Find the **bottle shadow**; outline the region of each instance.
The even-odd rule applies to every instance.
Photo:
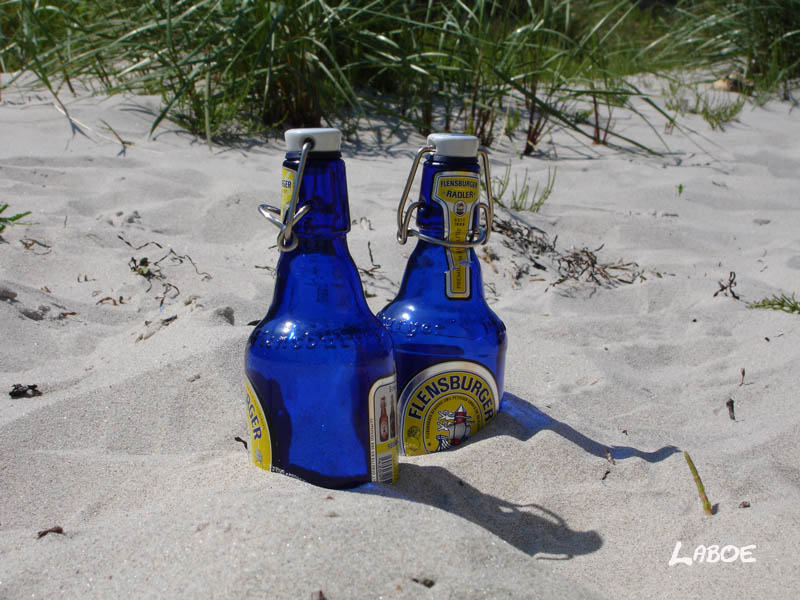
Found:
[[[494,534],[528,555],[543,559],[563,560],[597,551],[604,541],[597,531],[575,531],[556,513],[538,504],[517,504],[478,489],[464,481],[443,467],[418,465],[410,462],[402,462],[399,481],[389,487],[370,484],[354,490],[364,493],[374,493],[437,507],[466,519]],[[673,446],[666,446],[651,452],[628,446],[606,445],[590,438],[566,424],[551,417],[520,397],[505,392],[502,400],[501,409],[490,426],[478,433],[469,443],[480,443],[481,440],[500,435],[509,435],[521,441],[528,440],[540,431],[547,430],[555,432],[592,455],[606,460],[608,450],[616,461],[634,457],[650,462],[660,462],[681,450]]]
[[[443,467],[402,463],[398,481],[390,486],[377,486],[372,484],[356,489],[358,491],[405,499],[409,501],[436,507],[473,522],[529,555],[540,559],[563,560],[597,551],[602,545],[602,537],[595,531],[573,531],[559,515],[537,504],[517,504],[479,490],[461,479]]]
[[[524,442],[543,430],[549,430],[560,435],[592,455],[607,459],[606,449],[615,461],[635,457],[652,463],[662,461],[680,451],[676,446],[668,445],[654,451],[645,451],[629,446],[606,445],[590,438],[565,423],[552,418],[529,402],[505,391],[502,398],[500,411],[492,423],[475,437],[474,442],[498,435],[510,435]]]

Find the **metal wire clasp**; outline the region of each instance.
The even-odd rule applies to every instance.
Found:
[[[490,237],[494,211],[488,155],[484,148],[478,148],[483,168],[487,201],[478,203],[478,209],[484,213],[485,224],[481,225],[479,219],[471,233],[471,238],[477,238],[470,241],[458,242],[428,236],[415,229],[410,229],[409,225],[413,214],[423,203],[419,201],[414,202],[405,208],[410,190],[413,184],[418,166],[423,156],[436,150],[435,146],[426,146],[419,149],[416,155],[398,207],[397,216],[398,229],[397,234],[397,239],[400,244],[405,244],[410,234],[428,242],[448,247],[465,248],[476,247],[487,243]]]
[[[314,141],[309,138],[302,146],[297,173],[293,187],[290,203],[283,215],[283,221],[273,215],[281,215],[282,210],[272,205],[264,204],[259,205],[258,209],[263,216],[280,230],[277,237],[277,243],[280,251],[287,252],[294,250],[298,244],[298,238],[293,233],[293,228],[302,217],[311,209],[307,204],[295,213],[308,154],[314,148]]]

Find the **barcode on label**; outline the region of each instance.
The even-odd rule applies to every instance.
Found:
[[[392,483],[393,475],[393,457],[391,452],[377,456],[377,482],[384,483]]]

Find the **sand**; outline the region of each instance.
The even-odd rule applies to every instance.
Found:
[[[160,100],[150,97],[63,97],[73,123],[57,110],[49,93],[9,88],[0,105],[0,203],[10,203],[5,216],[30,209],[25,225],[6,228],[0,241],[0,450],[0,598],[312,598],[477,598],[790,598],[800,594],[797,558],[800,548],[797,391],[800,386],[800,315],[745,307],[771,294],[800,292],[800,119],[786,102],[749,107],[721,133],[690,114],[682,122],[696,133],[668,135],[623,112],[614,115],[620,132],[664,150],[659,157],[594,145],[558,129],[551,133],[543,157],[520,159],[521,136],[498,143],[491,152],[495,176],[512,162],[512,177],[544,183],[548,168],[558,168],[554,190],[538,213],[498,211],[498,219],[516,218],[545,232],[559,254],[540,253],[538,270],[514,247],[513,238],[495,232],[481,262],[490,303],[509,328],[509,349],[502,411],[490,426],[457,451],[402,459],[399,483],[334,492],[254,468],[237,436],[246,437],[242,352],[253,322],[265,314],[274,287],[275,231],[256,213],[258,203],[277,200],[283,143],[250,141],[213,148],[168,122],[148,136]],[[412,243],[402,247],[395,242],[395,210],[413,155],[423,138],[413,133],[389,138],[366,131],[344,143],[353,227],[348,243],[359,267],[381,266],[362,279],[377,312],[395,293]],[[572,248],[593,250],[601,263],[636,263],[616,273],[634,282],[602,285],[560,279],[557,267]],[[690,452],[716,511],[705,516],[683,452]],[[129,261],[164,257],[160,280],[132,271]],[[37,384],[41,396],[13,399],[7,393],[14,384]],[[725,289],[733,271],[738,301]],[[673,556],[697,562],[670,565]],[[36,534],[57,525],[64,533]],[[734,400],[735,421],[725,406]]]

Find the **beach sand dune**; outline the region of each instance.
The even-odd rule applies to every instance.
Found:
[[[558,167],[555,189],[539,213],[498,211],[498,219],[536,227],[557,243],[553,252],[539,252],[536,268],[520,249],[518,236],[494,233],[487,252],[479,251],[489,301],[509,329],[509,347],[503,408],[494,423],[456,452],[402,459],[399,483],[334,492],[254,468],[237,436],[246,437],[242,353],[253,322],[262,318],[272,297],[275,231],[256,213],[259,202],[276,202],[283,144],[254,142],[209,149],[205,143],[167,123],[148,136],[159,99],[121,96],[65,98],[72,124],[45,93],[8,89],[0,106],[0,199],[9,214],[30,210],[25,224],[6,228],[0,245],[0,598],[206,597],[325,598],[686,598],[790,598],[800,594],[796,564],[800,546],[797,391],[800,387],[800,315],[745,306],[772,294],[800,292],[800,121],[785,103],[745,110],[724,132],[712,131],[697,117],[686,117],[698,134],[663,136],[670,148],[659,157],[593,146],[556,131],[549,160],[518,159],[508,139],[491,153],[496,175],[512,160],[514,174],[544,182],[548,165]],[[395,209],[420,137],[379,146],[365,133],[361,152],[344,142],[353,225],[349,245],[358,266],[381,265],[363,278],[372,309],[379,310],[396,292],[410,247],[395,243]],[[567,257],[586,248],[625,283],[600,285],[559,278]],[[694,459],[716,514],[705,516],[683,451]],[[644,123],[620,116],[620,132],[652,144],[659,142]],[[13,384],[37,384],[41,396],[9,398]],[[700,562],[699,546],[722,548],[724,561]],[[699,560],[670,566],[672,556]],[[64,531],[37,537],[38,532],[57,526]]]

